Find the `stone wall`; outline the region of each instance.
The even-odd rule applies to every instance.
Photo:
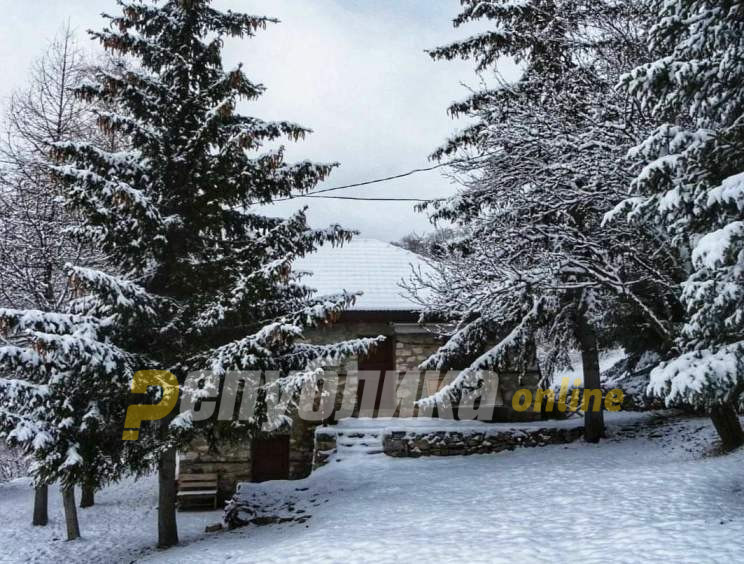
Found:
[[[395,352],[396,370],[400,373],[412,371],[418,371],[418,366],[436,351],[441,344],[435,335],[424,333],[412,334],[402,333],[396,335]]]
[[[289,463],[289,480],[301,479],[309,476],[313,468],[314,444],[314,438],[316,425],[295,418],[290,434]]]
[[[313,470],[322,467],[334,460],[341,460],[346,454],[354,456],[363,451],[356,449],[350,454],[340,448],[339,440],[343,443],[344,436],[352,438],[359,443],[381,436],[382,451],[385,455],[393,457],[447,456],[495,453],[514,449],[518,447],[540,447],[553,444],[567,444],[580,438],[583,434],[583,428],[577,421],[576,425],[543,426],[526,428],[510,428],[500,424],[494,424],[493,428],[453,430],[452,429],[415,431],[411,430],[379,429],[379,435],[375,429],[364,428],[356,429],[347,427],[342,430],[332,427],[318,429],[315,434],[315,449],[313,461]],[[405,426],[405,422],[401,420],[401,427]],[[378,453],[380,449],[368,451]]]
[[[413,375],[417,387],[401,385],[398,390],[402,406],[411,406],[413,402],[432,393],[431,386],[427,384],[418,366],[437,350],[441,343],[435,334],[421,331],[411,331],[410,326],[404,331],[396,332],[395,324],[376,322],[358,322],[341,324],[313,335],[310,340],[320,342],[365,336],[384,335],[395,340],[395,370],[400,378]],[[540,376],[537,366],[525,373],[505,372],[499,375],[499,398],[492,410],[493,416],[488,420],[499,421],[535,421],[541,418],[541,414],[531,409],[524,412],[517,412],[511,407],[514,394],[521,388],[527,388],[534,392],[537,388]],[[351,357],[334,369],[340,375],[335,405],[336,409],[340,410],[343,392],[346,387],[356,388],[357,360]],[[441,386],[444,380],[444,376],[433,371],[426,371],[426,379],[438,381],[437,385]],[[437,411],[438,416],[446,418],[456,418],[451,409]],[[395,414],[404,417],[417,416],[420,408],[416,407],[405,413]]]
[[[554,428],[548,427],[532,430],[514,430],[474,432],[442,431],[422,432],[390,431],[383,435],[383,447],[385,455],[397,457],[444,456],[495,453],[520,447],[534,447],[569,443],[581,437],[583,433],[583,427],[578,426],[570,428]]]
[[[188,450],[179,454],[179,473],[190,474],[204,474],[213,473],[218,474],[220,499],[228,499],[233,494],[238,483],[252,481],[252,449],[251,440],[247,439],[236,445],[225,445],[216,450],[210,450],[205,440],[199,439],[192,442]],[[276,432],[280,435],[289,435],[289,479],[303,479],[311,473],[313,465],[314,441],[315,426],[297,419],[291,429]]]
[[[235,490],[237,483],[243,481],[251,481],[252,477],[251,451],[250,440],[237,445],[225,445],[216,450],[210,450],[207,443],[202,439],[197,439],[192,442],[188,450],[179,454],[179,474],[204,474],[213,473],[218,474],[219,484],[220,502],[230,497]]]

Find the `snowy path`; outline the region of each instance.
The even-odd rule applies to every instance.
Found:
[[[254,527],[209,535],[198,534],[199,526],[215,520],[213,514],[178,514],[185,541],[202,539],[166,552],[140,553],[146,562],[393,562],[407,560],[443,562],[461,561],[474,562],[706,562],[739,561],[744,550],[744,452],[714,457],[701,456],[714,437],[707,419],[675,419],[648,429],[629,429],[596,447],[579,443],[480,456],[397,460],[380,455],[361,456],[323,468],[307,480],[250,486],[256,497],[278,500],[291,499],[294,506],[312,515],[307,522]],[[0,495],[11,516],[0,532],[0,547],[13,546],[13,562],[34,556],[44,562],[57,549],[81,556],[74,561],[131,561],[150,544],[154,536],[153,484],[150,480],[101,493],[102,506],[94,510],[122,520],[106,525],[84,518],[81,526],[88,539],[80,543],[49,542],[48,535],[25,526],[31,495],[16,484],[0,486]],[[100,532],[110,531],[104,539],[95,536]],[[12,520],[20,510],[24,519]]]

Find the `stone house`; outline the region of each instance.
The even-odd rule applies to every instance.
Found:
[[[340,375],[336,403],[339,408],[344,388],[352,382],[359,396],[364,386],[355,380],[356,371],[378,371],[382,380],[393,378],[395,382],[412,371],[442,344],[432,327],[418,325],[420,306],[409,299],[400,285],[401,280],[409,278],[413,269],[427,270],[431,268],[423,258],[411,252],[381,241],[359,238],[341,247],[326,247],[297,263],[296,269],[313,273],[305,282],[323,294],[338,293],[341,289],[365,292],[333,326],[305,337],[316,342],[332,342],[355,337],[387,336],[386,342],[366,358],[350,358],[338,371]],[[222,448],[219,453],[208,452],[205,444],[195,443],[189,451],[179,455],[179,466],[182,473],[210,473],[220,475],[220,492],[226,497],[232,492],[237,482],[279,479],[301,479],[312,471],[315,445],[315,425],[296,417],[292,426],[238,446]],[[519,388],[536,388],[540,376],[536,369],[525,374],[499,374],[498,398],[494,406],[494,420],[511,420],[540,417],[533,413],[517,413],[510,408],[513,394]],[[432,394],[441,383],[436,374],[433,380],[427,374],[416,391],[419,397]],[[384,397],[380,390],[375,402],[375,409],[394,404],[395,397]],[[360,415],[356,409],[352,416]]]

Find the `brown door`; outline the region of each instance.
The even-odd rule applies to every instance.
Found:
[[[253,439],[252,444],[252,480],[255,482],[261,482],[271,480],[284,480],[289,479],[289,435],[279,435],[270,437]]]
[[[357,392],[357,408],[361,405],[362,395],[366,385],[377,385],[377,391],[374,408],[376,416],[381,406],[385,408],[391,408],[394,404],[394,400],[392,396],[394,393],[394,388],[390,398],[383,396],[383,392],[385,379],[393,378],[397,378],[397,373],[395,372],[394,341],[393,337],[389,337],[383,342],[367,355],[361,356],[358,361],[358,370],[375,372],[379,374],[378,378],[360,380]]]

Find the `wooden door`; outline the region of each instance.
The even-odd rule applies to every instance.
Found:
[[[395,372],[394,341],[393,337],[389,337],[383,342],[367,355],[361,356],[358,360],[358,369],[360,372],[365,371],[377,372],[379,375],[377,379],[360,380],[357,391],[357,408],[360,408],[365,385],[377,385],[377,390],[374,407],[376,416],[380,407],[391,408],[394,406],[394,387],[391,388],[393,394],[387,394],[392,397],[387,397],[383,395],[384,384],[386,379],[397,378],[397,373]]]
[[[268,437],[254,439],[252,442],[252,481],[257,482],[261,482],[271,480],[284,480],[289,479],[289,435],[277,435]]]

